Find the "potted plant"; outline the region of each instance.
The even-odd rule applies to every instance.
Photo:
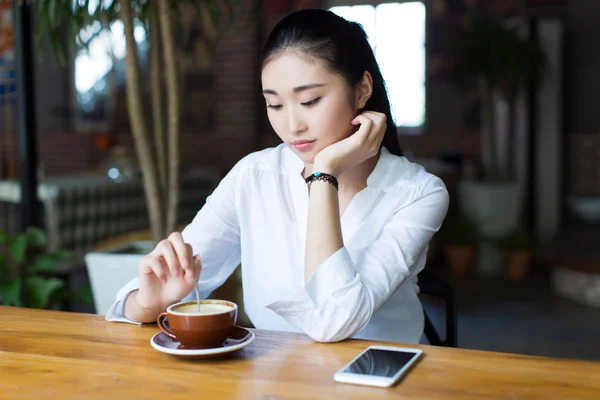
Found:
[[[69,299],[75,299],[83,303],[90,303],[89,288],[85,287],[76,292],[66,289],[64,281],[56,276],[60,271],[61,263],[69,257],[69,253],[62,251],[47,251],[47,245],[48,241],[45,232],[38,228],[30,227],[24,232],[12,236],[0,232],[0,305],[46,309],[59,309],[62,301]]]
[[[77,43],[85,47],[93,36],[110,29],[117,20],[122,22],[126,45],[125,62],[125,75],[128,117],[139,167],[141,172],[150,225],[150,231],[141,233],[145,240],[133,236],[113,247],[87,253],[85,259],[88,273],[93,290],[96,313],[105,311],[105,304],[114,300],[116,290],[137,274],[138,261],[152,249],[154,244],[177,229],[180,190],[181,146],[180,139],[181,93],[178,46],[176,39],[177,30],[181,25],[182,18],[195,10],[203,39],[208,46],[205,54],[208,65],[215,52],[219,33],[217,25],[225,11],[230,17],[234,12],[234,1],[202,0],[118,0],[84,1],[45,0],[35,2],[35,18],[38,37],[48,42],[53,56],[63,63],[67,62],[70,48]],[[147,80],[144,66],[140,63],[134,31],[141,23],[149,40],[149,72]],[[149,86],[150,94],[147,107],[145,83]],[[68,39],[65,43],[65,33]]]
[[[526,85],[542,78],[546,67],[546,56],[535,40],[522,34],[518,24],[513,26],[501,18],[483,15],[467,19],[459,36],[454,68],[454,78],[464,88],[477,90],[480,100],[483,120],[481,158],[482,179],[489,181],[509,181],[515,179],[514,169],[515,157],[512,147],[515,129],[516,105],[518,97]],[[505,113],[498,113],[499,102],[507,109]],[[505,132],[498,128],[500,123],[506,127]]]
[[[518,281],[526,277],[530,268],[532,257],[533,238],[531,234],[523,230],[516,230],[508,234],[498,240],[498,246],[501,250],[503,255],[506,277],[511,280]]]
[[[447,221],[441,231],[442,246],[445,259],[451,273],[458,276],[463,276],[469,273],[473,262],[475,251],[475,246],[478,236],[478,231],[477,226],[470,218],[463,214],[454,219]]]
[[[460,206],[477,224],[481,233],[481,238],[478,267],[486,274],[495,274],[501,267],[500,254],[488,243],[492,238],[505,235],[519,227],[522,210],[524,190],[515,171],[516,159],[515,142],[517,102],[528,84],[542,78],[546,64],[545,55],[535,40],[523,34],[521,27],[513,21],[485,15],[477,15],[466,20],[458,41],[454,68],[455,80],[464,88],[477,93],[481,106],[481,128],[480,174],[476,179],[462,181],[459,186]]]
[[[180,76],[177,59],[176,30],[179,25],[177,18],[196,9],[198,20],[202,22],[202,34],[211,45],[210,52],[214,53],[218,34],[216,26],[222,10],[232,11],[232,2],[228,0],[221,2],[217,0],[186,0],[170,1],[148,0],[69,1],[58,0],[35,1],[35,18],[38,38],[48,42],[52,55],[62,63],[66,65],[71,47],[78,43],[86,46],[90,41],[90,36],[94,37],[104,30],[110,31],[115,21],[122,21],[126,45],[125,66],[127,106],[130,125],[137,157],[141,171],[152,237],[155,242],[165,237],[176,228],[180,191],[180,139],[181,121]],[[133,30],[140,22],[145,29],[150,43],[150,64],[149,79],[145,79],[144,68],[139,62],[138,49]],[[146,93],[142,85],[149,81],[151,108],[145,105]]]

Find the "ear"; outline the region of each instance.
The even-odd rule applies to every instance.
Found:
[[[358,109],[364,108],[367,102],[372,95],[373,89],[373,83],[371,74],[367,71],[365,71],[361,80],[356,86],[355,91],[355,103]]]

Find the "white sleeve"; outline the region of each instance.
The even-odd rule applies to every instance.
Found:
[[[392,219],[385,225],[381,236],[369,246],[361,260],[355,263],[352,259],[347,249],[343,247],[333,254],[319,266],[303,287],[280,300],[266,306],[318,342],[335,342],[351,337],[360,331],[368,322],[372,316],[413,272],[414,263],[441,226],[449,205],[449,197],[445,185],[439,178],[432,176],[423,186],[415,201],[396,211]]]
[[[232,169],[219,184],[189,225],[183,230],[182,235],[185,242],[191,244],[195,256],[199,253],[202,265],[202,270],[198,284],[201,298],[207,298],[211,292],[223,284],[240,263],[241,252],[240,243],[240,231],[236,212],[239,192],[236,188],[246,174],[244,158],[232,168]],[[137,323],[124,317],[124,305],[129,294],[139,288],[139,278],[136,277],[121,288],[117,294],[115,303],[111,306],[105,317],[107,321]],[[194,299],[194,291],[193,291],[181,300]]]

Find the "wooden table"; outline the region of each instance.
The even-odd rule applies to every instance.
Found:
[[[230,357],[206,361],[187,361],[160,353],[150,346],[149,340],[158,330],[155,325],[136,326],[128,324],[106,322],[102,316],[26,309],[0,306],[0,398],[13,399],[47,398],[58,399],[238,399],[351,399],[355,398],[468,399],[600,399],[600,363],[542,358],[511,354],[422,346],[424,357],[398,386],[386,389],[336,383],[331,376],[371,342],[354,340],[331,344],[314,343],[303,335],[255,330],[257,337],[252,344]]]

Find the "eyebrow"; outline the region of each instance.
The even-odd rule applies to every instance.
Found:
[[[317,83],[315,84],[311,84],[299,86],[294,88],[292,92],[297,93],[307,90],[320,87],[326,86],[326,84],[321,83]],[[265,94],[269,94],[278,95],[276,91],[269,89],[264,89],[262,92]]]

